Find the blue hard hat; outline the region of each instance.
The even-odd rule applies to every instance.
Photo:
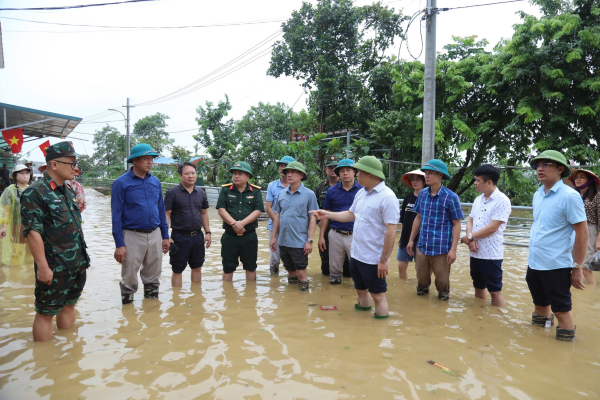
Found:
[[[128,157],[127,162],[129,162],[135,158],[145,156],[150,156],[157,157],[160,155],[149,145],[144,143],[140,143],[140,144],[135,145],[131,150],[129,158]]]
[[[284,164],[286,165],[292,162],[296,161],[293,157],[289,156],[285,156],[276,162],[278,164]]]
[[[354,168],[354,161],[350,159],[341,159],[343,160],[339,161],[335,169],[334,170],[335,174],[339,176],[339,169],[345,167],[351,167],[355,169],[356,172],[356,168]]]
[[[421,171],[425,171],[428,170],[438,172],[442,174],[443,178],[441,179],[449,180],[450,178],[446,164],[442,161],[438,159],[433,159],[428,161],[425,165],[420,168]]]

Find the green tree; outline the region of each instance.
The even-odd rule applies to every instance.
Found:
[[[192,158],[192,154],[189,150],[182,146],[174,145],[171,148],[171,157],[180,163],[187,161],[188,161]]]
[[[135,123],[132,136],[135,143],[145,143],[150,145],[156,152],[160,154],[164,152],[174,143],[174,139],[171,139],[169,133],[164,130],[167,127],[166,120],[170,118],[165,114],[157,113],[156,114],[144,117]]]
[[[258,106],[252,106],[243,118],[237,122],[236,127],[237,135],[242,138],[238,158],[250,163],[253,169],[253,173],[258,179],[267,180],[274,179],[279,175],[272,150],[274,141],[289,141],[292,129],[297,127],[299,121],[296,113],[283,103],[272,105],[259,102]]]
[[[299,11],[293,11],[291,18],[282,24],[283,41],[277,41],[273,48],[270,65],[267,74],[276,77],[284,75],[303,80],[302,86],[310,92],[309,107],[317,113],[325,131],[346,128],[366,128],[366,122],[372,115],[377,104],[385,101],[387,93],[391,93],[391,81],[382,85],[387,77],[377,68],[384,59],[384,53],[401,33],[400,22],[404,19],[401,13],[377,4],[360,7],[354,7],[351,0],[318,0],[315,6],[305,1]],[[374,87],[384,87],[386,93],[376,93],[374,97],[372,91],[366,88],[370,83]]]
[[[123,162],[126,157],[126,140],[125,136],[121,135],[117,129],[106,124],[106,126],[95,132],[93,142],[95,149],[93,156],[94,162],[105,166],[117,164],[123,165]]]
[[[193,136],[196,141],[205,148],[209,155],[216,161],[228,154],[230,155],[235,153],[236,145],[240,142],[241,136],[236,131],[236,122],[232,119],[223,121],[232,107],[230,103],[227,95],[225,95],[225,102],[220,101],[215,108],[212,102],[206,101],[206,108],[199,106],[197,109],[198,116],[196,120],[199,126],[199,133]]]
[[[511,100],[505,111],[513,118],[507,129],[520,131],[531,139],[530,143],[539,151],[547,149],[565,150],[568,158],[581,162],[596,162],[600,156],[600,5],[597,0],[534,0],[541,8],[542,16],[538,18],[521,12],[522,23],[515,26],[515,33],[510,40],[498,47],[499,55],[488,68],[489,78],[487,82],[488,88],[496,93],[509,92]]]
[[[82,155],[77,158],[77,166],[80,170],[82,174],[82,175],[93,170],[94,168],[93,158],[87,155]]]

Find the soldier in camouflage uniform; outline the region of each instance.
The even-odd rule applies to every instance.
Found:
[[[33,325],[33,337],[35,341],[45,341],[52,338],[52,317],[57,316],[57,327],[62,330],[74,326],[75,314],[74,307],[80,296],[86,281],[86,270],[90,264],[82,231],[81,216],[73,189],[65,181],[75,178],[76,155],[71,142],[61,142],[46,148],[47,169],[42,178],[26,188],[21,198],[21,212],[24,229],[23,236],[27,238],[35,261],[34,266],[36,279],[35,296],[35,309],[36,313]]]
[[[259,186],[249,184],[248,180],[253,177],[250,165],[242,161],[237,161],[230,169],[232,175],[232,183],[223,185],[219,195],[216,207],[220,216],[223,220],[223,226],[224,232],[221,238],[221,252],[223,268],[223,281],[229,281],[233,280],[233,273],[239,265],[238,260],[242,262],[246,275],[246,280],[256,280],[258,241],[256,230],[258,226],[258,218],[264,210],[262,194]]]
[[[320,209],[323,209],[323,206],[328,189],[338,183],[339,179],[335,172],[335,169],[339,162],[338,157],[331,155],[326,158],[324,171],[325,170],[327,177],[315,187],[314,191],[317,198],[317,201]],[[324,252],[319,247],[319,253],[321,260],[321,266],[322,274],[328,276],[330,275],[328,241],[329,228],[328,226],[325,232],[326,247]],[[351,276],[349,268],[349,260],[346,259],[343,266],[343,276],[349,277]],[[319,221],[316,223],[320,226]]]

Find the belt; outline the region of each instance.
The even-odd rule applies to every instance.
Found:
[[[172,233],[178,233],[191,236],[195,236],[202,233],[201,229],[193,230],[194,231],[188,230],[172,229]]]
[[[346,236],[348,236],[353,234],[353,231],[348,231],[340,230],[335,228],[331,228],[331,229],[340,234]]]
[[[122,228],[125,230],[134,231],[132,232],[148,234],[153,232],[158,228],[156,228],[150,230],[134,229]]]

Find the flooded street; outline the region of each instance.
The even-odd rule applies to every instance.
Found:
[[[350,277],[341,285],[330,287],[328,277],[321,276],[317,250],[309,258],[310,292],[300,292],[296,285],[288,286],[283,267],[279,277],[269,277],[267,222],[259,223],[259,265],[256,282],[246,282],[240,265],[233,282],[222,282],[220,250],[221,221],[212,203],[209,213],[214,240],[202,270],[202,283],[191,285],[189,269],[185,270],[182,289],[172,289],[169,257],[164,255],[159,300],[144,299],[139,290],[132,305],[122,306],[119,292],[120,266],[113,258],[114,242],[111,234],[110,197],[86,188],[88,208],[83,214],[85,235],[92,261],[83,295],[76,307],[76,326],[66,331],[55,330],[55,338],[45,343],[34,343],[30,332],[34,313],[34,286],[33,267],[0,267],[0,399],[197,399],[514,399],[599,398],[600,390],[600,288],[588,286],[584,292],[573,290],[574,316],[578,331],[575,344],[556,341],[555,328],[545,329],[531,326],[532,302],[525,281],[527,248],[507,246],[505,250],[503,290],[507,306],[503,311],[475,298],[469,273],[467,246],[461,245],[451,275],[451,299],[447,302],[439,301],[433,284],[430,296],[417,297],[414,263],[409,264],[409,280],[399,281],[394,247],[388,280],[389,319],[375,320],[370,312],[354,311],[356,299]],[[426,362],[431,359],[454,372],[447,372]],[[321,311],[320,305],[337,305],[337,311]]]

